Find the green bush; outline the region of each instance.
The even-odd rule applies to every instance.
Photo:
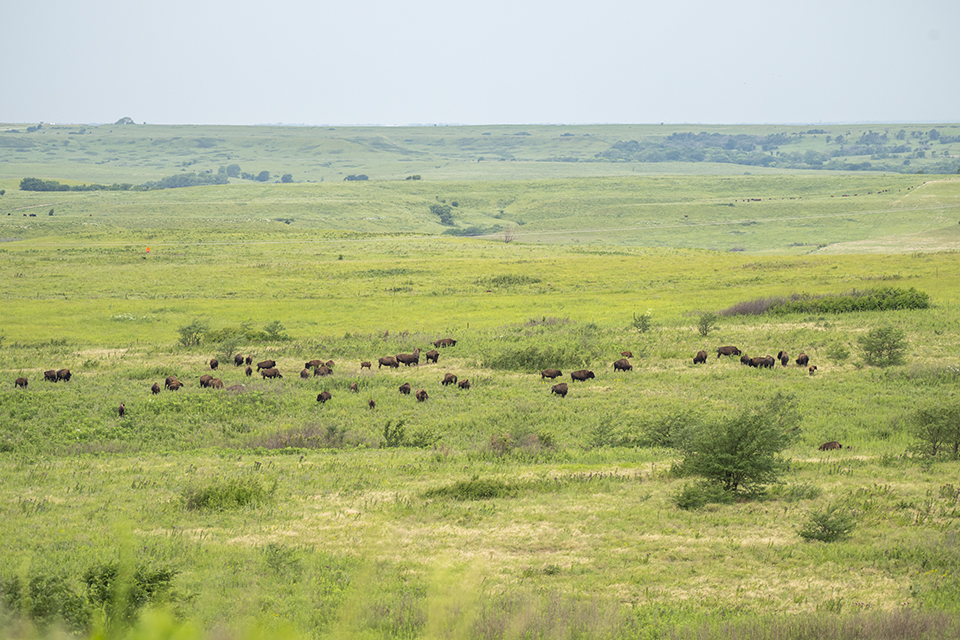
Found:
[[[699,315],[697,327],[699,335],[704,337],[708,336],[711,331],[717,327],[718,323],[718,318],[717,314],[710,312],[706,312]]]
[[[259,476],[250,476],[213,481],[201,486],[192,486],[185,490],[182,497],[184,506],[187,510],[196,511],[221,511],[239,508],[249,505],[258,505],[270,499],[276,490],[276,483],[271,487],[267,487]]]
[[[167,568],[157,569],[138,565],[129,576],[124,576],[119,563],[104,563],[93,566],[86,571],[83,578],[87,591],[87,598],[93,605],[104,609],[110,622],[128,625],[135,621],[140,610],[148,604],[158,602],[168,598],[171,593],[171,583],[179,571]]]
[[[915,448],[922,455],[933,457],[946,455],[954,459],[960,457],[960,404],[938,400],[915,410],[908,418],[911,433],[918,442]]]
[[[889,325],[883,325],[872,329],[865,335],[858,338],[865,364],[882,367],[901,364],[904,362],[904,356],[907,346],[904,330]]]
[[[685,510],[697,510],[710,503],[728,504],[734,502],[735,494],[726,490],[718,484],[706,482],[696,482],[684,485],[672,498],[673,503],[679,508]]]
[[[453,484],[429,490],[424,493],[425,498],[443,498],[460,501],[475,500],[483,500],[513,496],[516,492],[515,487],[496,479],[482,479],[478,477],[474,477],[469,480],[457,482]]]
[[[823,510],[815,510],[810,513],[806,522],[798,533],[804,540],[817,540],[825,542],[834,542],[848,537],[855,526],[855,521],[852,515],[843,511],[836,505],[832,505]]]
[[[61,624],[70,631],[81,632],[88,628],[91,620],[91,611],[87,600],[74,589],[66,577],[59,575],[51,575],[40,573],[24,579],[13,577],[0,580],[0,597],[6,609],[24,616],[43,629],[55,624]]]

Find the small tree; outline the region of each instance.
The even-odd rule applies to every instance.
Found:
[[[276,320],[262,327],[265,335],[265,339],[268,341],[285,341],[290,339],[286,333],[284,325],[278,320]]]
[[[638,316],[635,312],[633,316],[632,326],[641,333],[647,333],[651,328],[651,310],[649,309],[643,314]]]
[[[255,180],[263,182],[269,181],[270,175],[269,171],[263,170],[265,171],[261,171],[256,177]]]
[[[858,337],[858,342],[861,348],[863,357],[866,364],[881,367],[902,364],[907,346],[904,330],[889,325],[884,325],[871,329],[866,335]]]
[[[240,177],[241,172],[241,168],[239,164],[234,163],[226,166],[226,173],[228,177],[236,178]]]
[[[706,337],[711,331],[717,327],[718,323],[718,316],[712,312],[704,312],[699,316],[697,328],[700,335]]]
[[[509,243],[515,240],[517,233],[517,229],[516,225],[510,224],[503,228],[501,234],[501,238],[504,243]]]
[[[960,404],[955,403],[949,404],[937,402],[918,409],[908,417],[908,421],[912,434],[918,441],[917,450],[923,455],[934,457],[945,453],[951,455],[955,459],[960,457]]]
[[[806,540],[816,540],[824,542],[832,542],[844,539],[849,536],[855,525],[855,521],[852,515],[843,511],[835,504],[822,511],[816,510],[810,513],[807,521],[798,532],[799,536]]]
[[[293,179],[292,174],[286,173],[288,174],[283,174],[281,178],[281,183],[292,183]]]
[[[204,336],[209,330],[209,324],[204,320],[200,318],[195,318],[191,323],[182,326],[177,329],[180,336],[179,340],[179,344],[184,347],[197,346],[201,344]]]

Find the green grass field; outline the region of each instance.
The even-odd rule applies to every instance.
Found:
[[[957,527],[960,461],[921,457],[909,426],[917,408],[958,402],[960,178],[952,176],[763,169],[706,175],[704,162],[675,167],[641,163],[543,162],[563,145],[585,157],[650,128],[572,128],[567,140],[549,127],[399,131],[144,127],[45,128],[31,146],[0,146],[0,355],[0,451],[3,557],[0,567],[0,624],[9,638],[57,638],[60,626],[88,638],[856,638],[954,638],[960,628]],[[680,455],[662,439],[687,425],[710,425],[791,398],[799,420],[788,472],[760,498],[682,511],[675,498],[690,480],[674,472]],[[932,297],[929,310],[721,317],[707,337],[696,330],[700,315],[763,297],[840,293],[888,286],[919,289]],[[122,192],[22,192],[20,177],[106,182],[160,178],[191,157],[190,170],[231,162],[295,173],[298,182]],[[905,364],[883,368],[867,366],[857,338],[886,323],[905,331]],[[856,526],[847,540],[811,543],[797,535],[812,512],[833,505],[854,517]],[[795,364],[757,370],[714,354],[729,343],[752,355],[809,353],[815,374]],[[174,572],[139,617],[124,617],[120,602],[140,589],[138,568]],[[458,340],[418,367],[377,368],[378,357],[429,349],[443,336]],[[123,587],[113,599],[96,601],[85,577],[114,562]],[[234,353],[276,360],[283,379],[249,377],[231,361]],[[571,391],[561,399],[538,372],[560,367]],[[208,328],[201,345],[182,346],[180,329],[198,320]],[[332,376],[299,378],[306,360],[334,360]],[[345,157],[312,170],[306,143],[323,133],[316,154]],[[199,388],[206,372],[243,392]],[[149,393],[170,374],[185,382],[183,390]],[[440,224],[431,204],[449,204],[456,227]],[[404,381],[430,394],[424,403],[397,391]],[[44,370],[70,368],[70,382],[46,382]],[[446,372],[471,381],[469,390],[440,385]],[[624,349],[633,352],[629,373],[611,368]],[[348,170],[378,179],[349,183],[335,176]],[[527,160],[475,161],[507,150]],[[444,230],[487,229],[482,237],[456,237]],[[568,374],[585,367],[596,377],[576,384]],[[817,445],[832,439],[846,448],[822,453]],[[403,161],[424,179],[404,181]],[[705,365],[692,364],[700,348],[710,353]]]

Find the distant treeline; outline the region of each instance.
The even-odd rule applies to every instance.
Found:
[[[60,191],[122,191],[137,190],[141,191],[189,187],[207,185],[220,185],[229,183],[225,174],[208,174],[182,173],[138,185],[126,183],[116,183],[108,185],[100,184],[66,185],[54,180],[46,180],[30,177],[21,179],[19,189],[25,191],[51,192]]]
[[[762,298],[739,303],[719,312],[721,316],[806,313],[837,313],[915,309],[927,309],[930,305],[930,295],[915,288],[904,289],[891,287],[882,287],[868,290],[854,290],[846,293],[834,295],[816,295],[795,293],[788,297],[778,297]]]

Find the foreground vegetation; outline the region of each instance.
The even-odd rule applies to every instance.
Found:
[[[950,177],[861,175],[609,178],[566,180],[245,185],[134,192],[21,192],[7,185],[0,212],[3,325],[0,329],[0,455],[3,556],[0,566],[3,636],[15,638],[54,637],[61,631],[87,637],[682,638],[954,638],[960,625],[958,456],[949,432],[959,411],[957,221],[960,182]],[[718,433],[765,433],[745,480],[699,456],[738,444]],[[544,235],[452,237],[430,208],[448,204],[458,226],[539,225]],[[378,357],[429,349],[443,336],[458,340],[418,367],[377,368]],[[721,345],[737,345],[750,356],[790,353],[789,365],[760,370],[715,354]],[[263,379],[232,364],[236,353],[276,361],[283,379]],[[869,289],[925,304],[864,311]],[[767,312],[756,300],[830,300],[830,305]],[[560,398],[538,371],[561,367],[570,392]],[[297,375],[312,359],[334,360],[331,376]],[[241,391],[199,388],[199,377],[210,372]],[[180,391],[149,392],[171,374],[186,384]],[[425,403],[397,392],[403,381],[429,393]],[[446,372],[471,381],[469,390],[440,384]],[[70,381],[47,382],[44,370],[70,368]],[[632,371],[613,371],[622,351],[631,351]],[[573,383],[575,369],[592,369],[595,378]],[[839,450],[817,450],[827,440],[843,443]],[[794,362],[804,351],[816,371]]]

